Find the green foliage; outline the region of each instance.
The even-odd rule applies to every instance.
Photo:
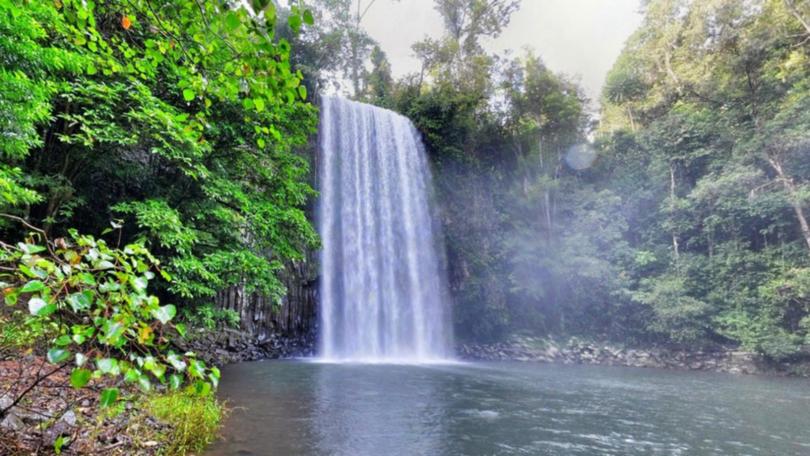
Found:
[[[56,2],[0,3],[0,131],[0,206],[57,236],[66,236],[70,226],[86,232],[102,232],[114,216],[134,221],[121,234],[121,242],[144,242],[175,279],[157,293],[181,305],[213,296],[219,290],[239,283],[277,299],[286,291],[276,275],[285,262],[301,258],[304,249],[317,246],[317,237],[303,211],[314,192],[308,185],[308,163],[294,151],[307,143],[317,121],[315,109],[306,103],[307,89],[302,85],[303,74],[290,67],[291,49],[289,41],[278,37],[274,2],[258,1],[249,6],[210,0],[121,1],[89,2],[67,0]],[[294,2],[286,15],[290,26],[296,30],[313,22],[312,13]],[[6,239],[20,239],[23,233],[11,226],[2,228]]]
[[[675,342],[688,345],[698,345],[705,341],[709,323],[708,313],[710,308],[707,304],[689,295],[689,289],[682,278],[676,276],[642,279],[640,290],[633,293],[633,299],[652,308],[654,317],[649,324],[649,329],[664,335]]]
[[[21,242],[16,246],[3,245],[3,271],[2,278],[6,305],[27,307],[31,316],[27,322],[30,332],[39,333],[46,327],[52,335],[47,352],[47,359],[51,364],[74,365],[69,382],[76,388],[82,388],[93,378],[108,376],[121,378],[148,391],[156,381],[176,389],[185,383],[193,383],[199,391],[207,392],[219,382],[219,371],[214,367],[208,368],[191,353],[176,353],[170,346],[170,334],[183,331],[183,327],[170,324],[176,313],[175,305],[161,305],[157,296],[148,294],[147,287],[157,271],[170,281],[169,275],[159,269],[159,263],[142,244],[130,244],[120,249],[110,248],[105,241],[71,232],[70,239],[61,238],[52,243],[45,239],[43,243]],[[118,388],[108,388],[101,393],[100,404],[110,406],[118,397]]]
[[[148,413],[170,426],[169,435],[161,436],[167,446],[162,449],[165,455],[183,455],[201,452],[216,438],[218,426],[224,415],[223,407],[217,401],[213,394],[208,393],[201,396],[192,390],[183,390],[170,393],[152,396],[146,400],[145,407]]]
[[[801,227],[808,207],[803,192],[810,177],[806,164],[809,119],[797,111],[807,98],[807,48],[802,44],[807,32],[800,20],[803,11],[792,11],[789,2],[765,1],[750,9],[744,2],[695,1],[685,5],[663,0],[647,3],[642,28],[634,34],[609,76],[603,96],[602,138],[608,160],[627,168],[612,169],[611,178],[618,175],[629,206],[640,216],[645,207],[650,215],[640,217],[627,234],[634,247],[665,259],[633,273],[627,291],[633,300],[651,310],[649,329],[672,341],[684,343],[731,342],[781,360],[799,353],[806,340],[808,308],[804,284],[810,239]],[[637,163],[631,166],[623,156],[636,158]],[[642,188],[638,198],[629,193]]]
[[[453,296],[457,335],[480,340],[498,338],[518,331],[619,339],[625,342],[672,344],[683,346],[738,345],[781,360],[804,352],[810,326],[806,281],[810,233],[803,225],[808,219],[810,179],[807,151],[810,140],[810,75],[805,7],[777,0],[750,2],[657,0],[644,3],[644,24],[630,39],[605,81],[598,132],[591,132],[579,87],[548,70],[532,52],[511,60],[487,54],[480,45],[482,37],[495,36],[508,21],[512,6],[508,1],[436,1],[445,24],[445,37],[421,41],[414,48],[423,65],[421,73],[404,78],[370,100],[409,115],[424,137],[434,168]]]
[[[239,328],[240,318],[239,313],[232,309],[223,309],[209,303],[198,305],[191,308],[184,308],[182,311],[183,320],[188,321],[192,326],[201,328],[214,329],[219,326],[223,326],[227,328]]]

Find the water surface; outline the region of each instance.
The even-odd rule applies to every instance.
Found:
[[[485,363],[446,365],[369,365],[279,361],[267,361],[230,366],[224,369],[220,394],[234,409],[225,424],[222,440],[213,446],[209,455],[649,455],[810,455],[810,382],[805,380],[647,369],[507,363]]]

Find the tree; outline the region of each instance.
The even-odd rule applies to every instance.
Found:
[[[277,298],[285,291],[275,275],[285,261],[301,257],[303,249],[318,241],[302,210],[313,192],[306,182],[308,164],[296,151],[314,130],[317,115],[306,101],[307,89],[301,84],[303,75],[290,69],[290,46],[286,39],[275,40],[275,4],[259,1],[231,8],[218,1],[108,1],[102,3],[71,1],[37,4],[32,10],[9,2],[0,3],[0,27],[11,31],[2,42],[13,52],[4,53],[2,82],[20,88],[3,92],[1,103],[10,103],[23,96],[29,104],[7,123],[21,132],[18,140],[3,143],[3,185],[8,188],[4,209],[44,228],[49,235],[63,236],[71,226],[86,232],[101,232],[113,217],[128,219],[122,235],[125,240],[145,239],[175,279],[161,292],[186,303],[209,298],[218,290],[239,283]],[[313,21],[311,13],[294,5],[287,22],[293,31]],[[8,226],[7,238],[19,237],[21,233]]]

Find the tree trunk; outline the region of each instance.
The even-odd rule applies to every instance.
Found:
[[[674,211],[674,207],[676,195],[675,163],[670,161],[670,202],[671,216]],[[673,227],[672,238],[674,259],[679,260],[679,239],[676,232]]]
[[[776,173],[778,179],[782,184],[788,195],[792,207],[795,213],[800,226],[801,233],[809,250],[810,250],[810,225],[801,202],[798,198],[796,185],[792,178],[784,172],[783,166],[780,160],[773,155],[769,155],[767,160]]]

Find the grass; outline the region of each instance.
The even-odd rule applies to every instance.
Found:
[[[161,453],[168,456],[183,455],[200,452],[216,438],[219,425],[224,415],[224,408],[216,399],[213,394],[201,395],[196,393],[192,390],[186,390],[157,395],[146,398],[145,403],[145,410],[156,418],[170,426],[170,430],[160,439],[163,444]]]
[[[41,325],[28,325],[25,321],[26,317],[21,311],[7,312],[0,311],[0,349],[22,351],[35,347],[49,336],[49,327]]]

